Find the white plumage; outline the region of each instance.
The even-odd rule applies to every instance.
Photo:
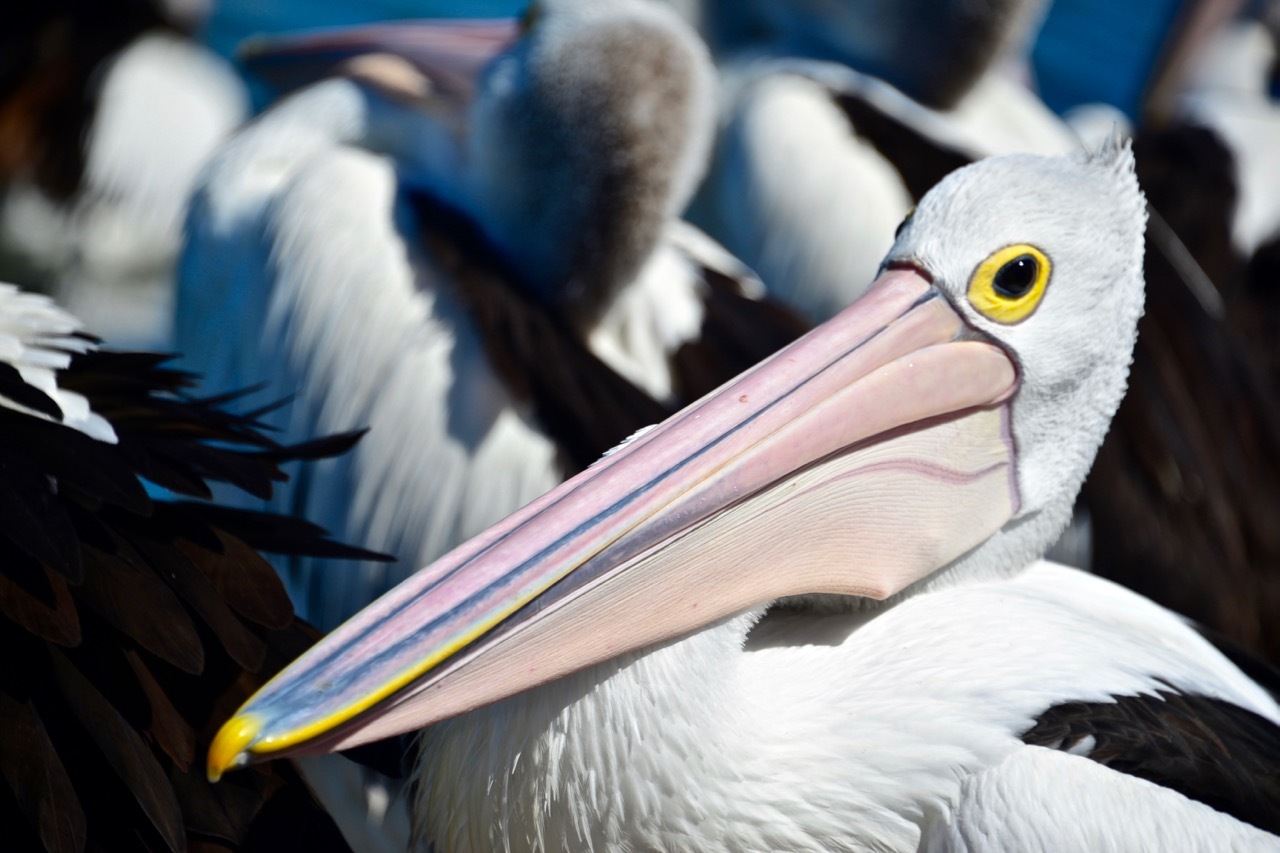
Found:
[[[1165,849],[1170,839],[1177,850],[1258,849],[1276,843],[1272,837],[1150,782],[1100,768],[1085,757],[1026,746],[1019,737],[1045,708],[1063,701],[1106,701],[1113,696],[1177,688],[1218,696],[1280,722],[1276,703],[1171,613],[1112,583],[1054,564],[1040,561],[1011,579],[968,584],[908,599],[877,616],[773,611],[753,631],[760,609],[681,641],[623,659],[425,730],[419,812],[426,841],[448,850],[1018,850]]]
[[[744,10],[735,5],[707,1],[693,15],[708,33],[721,65],[721,130],[714,162],[694,209],[695,219],[761,275],[771,293],[818,322],[835,314],[859,295],[893,241],[894,231],[921,191],[904,183],[903,152],[877,138],[840,104],[845,99],[864,101],[937,146],[973,159],[1011,153],[1061,154],[1079,148],[1069,129],[1008,68],[1037,30],[1041,4],[1024,2],[942,3],[923,10],[910,3],[852,2],[839,6],[759,0]]]
[[[203,176],[189,216],[177,324],[178,347],[214,389],[240,388],[266,381],[265,397],[293,396],[289,407],[267,416],[291,438],[369,426],[372,430],[351,455],[304,471],[277,503],[349,539],[397,555],[398,565],[368,564],[342,575],[301,562],[288,575],[291,593],[306,618],[329,629],[408,574],[561,481],[558,446],[492,367],[462,282],[422,244],[406,193],[424,193],[468,217],[534,291],[523,297],[549,306],[595,357],[661,404],[677,399],[672,354],[700,334],[705,319],[703,268],[734,280],[748,297],[763,292],[747,269],[677,216],[701,175],[710,143],[712,70],[705,49],[668,9],[631,0],[598,6],[567,1],[544,3],[545,12],[521,40],[492,62],[465,112],[404,61],[394,81],[368,62],[287,98],[248,126],[220,151]],[[521,369],[539,370],[537,353]]]
[[[864,299],[757,369],[629,443],[604,461],[445,557],[355,617],[269,684],[224,726],[210,754],[210,773],[304,747],[338,749],[423,725],[416,837],[427,850],[842,850],[1165,849],[1274,849],[1267,810],[1232,798],[1276,795],[1270,778],[1214,780],[1273,768],[1280,745],[1280,706],[1176,615],[1102,579],[1037,559],[1069,520],[1072,502],[1122,396],[1141,308],[1144,205],[1127,147],[1112,139],[1095,156],[990,158],[950,175],[918,204]]]
[[[83,326],[79,319],[62,309],[46,296],[21,291],[15,285],[0,283],[0,360],[15,369],[23,382],[48,396],[62,412],[58,419],[7,397],[0,388],[0,405],[46,420],[60,422],[93,438],[113,444],[118,440],[112,425],[92,410],[84,395],[57,386],[57,372],[70,364],[72,355],[96,349],[96,342],[91,338],[77,334]]]
[[[249,114],[248,93],[228,64],[186,38],[159,32],[142,35],[98,70],[101,80],[97,111],[85,141],[85,174],[75,195],[68,203],[57,203],[33,184],[22,179],[7,189],[0,215],[0,244],[47,283],[59,302],[90,324],[99,335],[119,344],[167,346],[170,339],[175,266],[180,242],[182,220],[197,174],[213,151]]]

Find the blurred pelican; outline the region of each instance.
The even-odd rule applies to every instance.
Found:
[[[302,563],[287,576],[295,601],[308,618],[329,629],[426,562],[591,463],[617,441],[726,379],[793,338],[803,326],[777,307],[758,301],[760,286],[742,266],[699,232],[675,219],[700,177],[712,136],[712,70],[704,47],[669,9],[638,0],[602,3],[554,0],[532,4],[521,22],[395,24],[305,38],[256,50],[255,64],[273,68],[362,53],[341,76],[296,93],[261,116],[220,151],[203,177],[189,217],[178,314],[178,345],[216,388],[235,388],[263,381],[295,402],[275,417],[287,436],[369,424],[370,435],[353,456],[304,471],[278,505],[401,558],[393,570],[376,563],[344,576]]]
[[[244,86],[229,65],[188,38],[204,13],[199,4],[122,0],[101,3],[72,0],[16,7],[0,15],[0,52],[6,57],[0,87],[0,273],[46,290],[113,343],[167,347],[171,329],[173,276],[183,216],[196,175],[212,151],[249,113]]]

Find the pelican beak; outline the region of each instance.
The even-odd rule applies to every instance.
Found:
[[[1008,407],[1017,385],[1016,370],[1003,350],[976,337],[921,270],[900,268],[886,270],[860,301],[788,348],[613,452],[577,476],[422,570],[347,622],[261,689],[219,732],[208,758],[211,779],[231,767],[279,755],[337,750],[422,727],[624,653],[670,639],[778,597],[821,592],[882,598],[899,591],[984,541],[1018,511],[1018,502]]]
[[[399,21],[273,37],[257,37],[244,42],[237,53],[247,69],[271,85],[278,95],[337,72],[371,79],[394,92],[422,97],[428,93],[462,105],[470,101],[484,67],[519,37],[519,22],[514,19],[492,19],[421,21]],[[413,84],[407,83],[406,69],[413,71]]]

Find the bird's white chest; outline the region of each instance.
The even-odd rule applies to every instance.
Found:
[[[1168,612],[1095,578],[1044,563],[1017,579],[920,596],[864,624],[854,616],[774,615],[741,646],[750,618],[744,616],[657,650],[534,690],[426,731],[418,817],[423,835],[440,849],[583,850],[587,849],[874,850],[917,849],[923,829],[955,811],[966,780],[1025,749],[1019,737],[1047,707],[1068,699],[1091,700],[1152,689],[1155,678],[1233,697],[1275,717],[1275,706],[1231,672],[1220,672],[1216,653]]]

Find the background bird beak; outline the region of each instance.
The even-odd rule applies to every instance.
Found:
[[[336,73],[349,73],[353,66],[359,73],[370,66],[361,61],[373,57],[393,57],[406,63],[425,81],[433,94],[460,102],[470,101],[481,73],[490,61],[519,38],[518,19],[494,19],[419,21],[400,21],[271,37],[258,37],[244,42],[238,54],[245,67],[281,94]]]
[[[884,598],[939,569],[998,530],[1019,508],[1007,408],[1016,386],[1016,370],[1001,348],[975,339],[959,316],[919,270],[887,270],[858,303],[765,362],[607,456],[595,465],[418,573],[342,626],[256,694],[221,731],[209,755],[210,776],[258,757],[344,748],[427,725],[635,649],[661,642],[780,596],[823,592]]]

